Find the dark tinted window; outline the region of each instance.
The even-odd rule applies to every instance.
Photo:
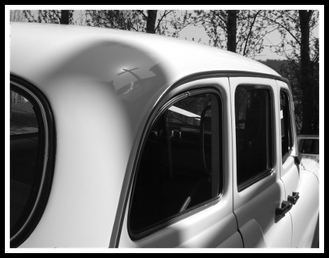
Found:
[[[10,235],[12,239],[16,239],[17,234],[25,227],[31,219],[32,215],[35,211],[36,204],[40,196],[40,188],[44,179],[45,167],[45,156],[47,155],[46,142],[45,113],[41,107],[40,102],[32,92],[22,87],[11,85],[10,98]]]
[[[281,90],[280,95],[280,110],[281,130],[281,139],[282,153],[282,157],[283,157],[287,154],[289,154],[292,149],[293,142],[292,135],[291,121],[290,110],[289,96],[287,92]]]
[[[249,86],[238,86],[236,90],[235,97],[236,134],[237,164],[237,179],[239,191],[266,175],[271,171],[273,163],[273,154],[272,145],[273,141],[272,122],[272,95],[269,89],[259,86]]]
[[[146,140],[139,163],[132,199],[129,216],[129,223],[130,233],[135,236],[159,225],[165,225],[180,215],[201,205],[215,198],[219,195],[221,182],[220,178],[221,170],[221,101],[215,93],[193,95],[175,103],[163,112],[154,123]]]
[[[301,139],[299,143],[300,152],[306,154],[319,154],[319,140],[317,139]]]

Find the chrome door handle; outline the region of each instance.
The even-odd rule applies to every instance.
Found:
[[[292,208],[292,204],[288,201],[282,201],[281,206],[280,208],[276,208],[275,215],[276,215],[275,218],[275,222],[277,222],[283,218],[288,211]]]
[[[299,193],[300,192],[292,192],[292,196],[288,195],[288,201],[293,205],[295,205],[299,198],[300,198]]]

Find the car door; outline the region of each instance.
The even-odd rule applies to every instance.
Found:
[[[299,165],[300,162],[304,162],[298,157],[297,136],[294,121],[293,107],[291,102],[292,98],[290,91],[286,83],[280,81],[276,81],[279,87],[280,101],[280,122],[281,154],[279,158],[281,165],[281,178],[284,183],[285,189],[285,199],[291,201],[292,207],[290,211],[292,219],[293,228],[292,243],[292,247],[310,247],[312,243],[315,232],[316,226],[318,220],[319,202],[319,184],[317,176],[303,167],[303,165]]]
[[[285,190],[284,185],[280,178],[280,163],[276,157],[281,153],[278,142],[279,138],[277,120],[278,122],[278,114],[274,111],[278,109],[276,101],[277,95],[276,84],[275,80],[263,78],[241,77],[230,78],[231,93],[234,110],[232,114],[233,142],[233,176],[233,194],[234,212],[237,218],[239,229],[243,238],[244,246],[248,248],[253,247],[291,247],[292,226],[289,211],[290,206],[285,197]]]
[[[151,118],[145,138],[140,140],[140,151],[136,150],[136,168],[133,172],[134,179],[131,183],[130,193],[120,230],[120,240],[111,242],[114,246],[123,247],[169,248],[178,247],[190,247],[194,248],[207,247],[242,247],[242,240],[237,227],[236,219],[233,213],[231,162],[231,149],[230,104],[228,78],[216,78],[193,81],[180,86],[169,92]]]

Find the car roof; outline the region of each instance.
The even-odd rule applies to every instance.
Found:
[[[174,80],[195,73],[205,71],[238,71],[258,73],[276,76],[281,76],[276,72],[267,66],[256,61],[231,52],[189,41],[145,33],[124,31],[116,29],[98,28],[83,26],[31,23],[11,23],[12,48],[11,59],[11,71],[19,73],[19,68],[30,66],[30,72],[29,76],[33,76],[32,70],[43,70],[45,65],[53,66],[57,63],[61,63],[67,57],[92,44],[110,43],[128,45],[145,52],[157,62],[170,71]]]

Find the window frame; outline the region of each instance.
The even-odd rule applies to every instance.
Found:
[[[293,125],[292,116],[291,98],[290,94],[288,90],[284,88],[280,88],[279,98],[279,102],[280,122],[280,134],[281,146],[281,150],[282,164],[286,163],[285,162],[291,154],[293,150],[294,144],[294,135],[292,125]],[[288,119],[287,117],[288,125],[289,129],[286,129],[286,123],[284,129],[286,134],[287,133],[290,134],[290,150],[283,155],[282,154],[282,132],[281,113],[281,93],[285,95],[287,102],[288,108],[287,106],[288,114]]]
[[[238,144],[237,137],[237,119],[235,107],[236,107],[235,99],[236,97],[236,92],[239,87],[246,87],[252,89],[264,90],[268,91],[269,95],[269,106],[271,110],[269,110],[270,118],[270,123],[269,127],[271,138],[268,142],[270,146],[268,148],[271,152],[266,155],[269,160],[267,160],[267,163],[270,163],[268,168],[256,174],[250,178],[239,184],[236,180],[238,193],[246,189],[254,184],[259,181],[265,178],[274,173],[276,164],[276,160],[275,155],[276,155],[275,140],[276,135],[275,129],[276,125],[275,114],[275,95],[273,89],[270,85],[253,83],[240,83],[235,87],[234,94],[234,101],[235,129],[236,144],[235,148],[236,160],[236,175],[238,178],[238,163],[237,142]],[[265,126],[268,127],[268,125]]]
[[[184,91],[180,92],[173,96],[162,105],[155,114],[155,115],[145,132],[145,136],[141,141],[141,150],[136,158],[136,165],[134,169],[130,196],[129,198],[127,220],[127,228],[129,236],[133,241],[141,239],[179,221],[198,213],[218,203],[222,197],[224,189],[224,170],[225,166],[224,161],[224,148],[226,147],[224,136],[226,129],[222,128],[218,143],[220,158],[218,166],[220,170],[217,196],[183,211],[171,216],[140,232],[136,233],[131,230],[130,224],[131,208],[137,180],[139,167],[145,145],[152,128],[159,118],[162,115],[172,106],[176,103],[186,98],[201,94],[213,94],[217,99],[219,105],[221,105],[221,114],[219,117],[221,121],[218,118],[219,125],[224,126],[225,110],[224,101],[220,91],[216,88],[209,85],[208,87],[202,88],[184,89]]]
[[[29,237],[36,227],[42,216],[48,201],[51,189],[54,170],[54,163],[56,148],[56,137],[54,117],[49,102],[43,93],[33,84],[15,75],[11,74],[10,83],[10,90],[23,92],[23,95],[28,95],[37,106],[40,113],[41,122],[43,125],[43,132],[42,146],[41,148],[43,151],[40,163],[37,169],[36,173],[40,173],[39,177],[40,179],[38,186],[37,185],[38,190],[33,204],[28,214],[20,227],[10,238],[10,248],[17,247],[20,245]]]

